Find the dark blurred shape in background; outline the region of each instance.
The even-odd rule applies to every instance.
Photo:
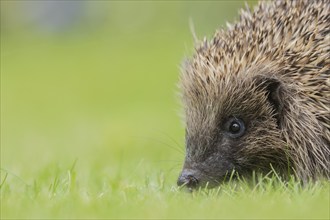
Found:
[[[78,28],[86,28],[86,30],[96,27],[103,23],[105,16],[105,12],[104,3],[95,1],[94,3],[91,1],[77,1],[73,0],[65,1],[52,0],[40,1],[23,1],[3,2],[1,10],[1,25],[3,26],[2,31],[7,30],[15,30],[20,29],[32,31],[36,31],[56,33],[72,31],[76,30]]]
[[[75,26],[80,24],[84,18],[87,10],[86,5],[85,6],[86,1],[57,1],[45,1],[29,2],[29,1],[25,3],[25,12],[30,20],[32,24],[38,27],[43,30],[50,31],[54,31],[56,32],[65,30],[70,29]]]

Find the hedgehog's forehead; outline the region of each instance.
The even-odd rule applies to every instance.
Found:
[[[193,81],[188,84],[184,84],[182,92],[183,100],[187,108],[193,109],[202,110],[206,108],[213,112],[225,111],[229,113],[235,109],[239,108],[243,103],[250,102],[259,98],[254,96],[255,88],[251,81],[247,79],[242,79],[234,77],[230,77],[222,79],[216,82],[212,82],[208,80],[204,81],[200,81],[197,79]]]
[[[251,83],[253,79],[250,74],[238,72],[224,71],[216,68],[212,64],[208,63],[204,65],[196,65],[196,63],[190,63],[185,65],[183,71],[181,75],[181,87],[184,99],[190,99],[197,104],[209,104],[214,102],[219,103],[224,102],[229,98],[231,102],[234,101],[231,97],[238,97],[251,89]]]

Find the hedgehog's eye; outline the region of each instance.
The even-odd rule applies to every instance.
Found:
[[[243,135],[245,131],[245,126],[244,122],[240,119],[234,117],[230,117],[225,124],[225,129],[227,133],[230,137],[235,138],[239,137]]]

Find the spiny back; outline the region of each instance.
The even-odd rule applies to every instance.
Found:
[[[198,45],[193,59],[185,64],[187,74],[183,73],[181,82],[183,88],[187,90],[199,88],[208,80],[207,86],[202,90],[208,90],[207,96],[216,92],[221,80],[230,81],[231,75],[252,74],[257,73],[249,70],[257,66],[276,70],[273,74],[279,74],[289,82],[299,86],[300,97],[305,105],[314,113],[323,125],[327,136],[330,142],[330,34],[330,4],[328,0],[310,0],[288,1],[261,2],[252,12],[248,7],[241,11],[239,22],[233,25],[227,24],[229,30],[219,30],[210,41],[205,40]],[[195,95],[187,91],[188,95]]]

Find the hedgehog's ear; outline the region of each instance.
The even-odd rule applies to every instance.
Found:
[[[275,116],[277,120],[278,126],[280,126],[281,122],[282,115],[284,103],[283,91],[283,87],[281,81],[277,79],[272,77],[262,76],[257,76],[255,81],[257,85],[257,87],[267,92],[267,99],[272,106],[274,110]]]

